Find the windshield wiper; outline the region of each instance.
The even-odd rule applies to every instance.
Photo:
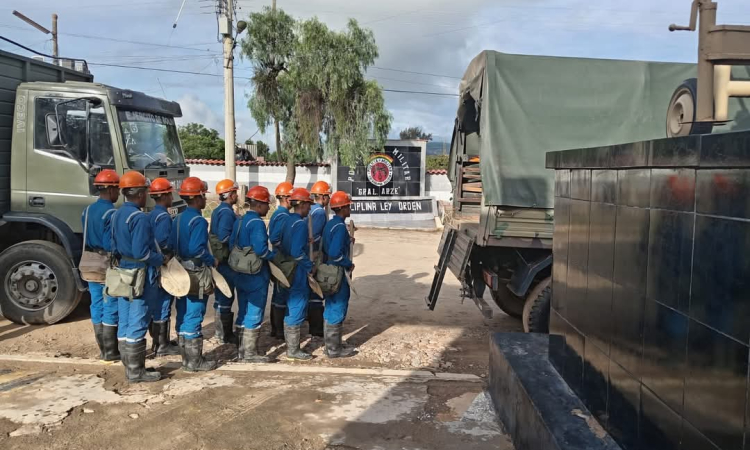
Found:
[[[168,167],[168,164],[159,160],[155,160],[144,166],[144,169],[146,169],[154,167]]]

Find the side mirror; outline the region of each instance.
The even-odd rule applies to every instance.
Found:
[[[58,125],[57,119],[55,114],[50,113],[45,116],[46,132],[47,140],[50,147],[55,148],[64,148],[60,138],[60,131]]]

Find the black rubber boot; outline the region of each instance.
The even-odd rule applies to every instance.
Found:
[[[246,329],[243,331],[242,342],[242,346],[241,344],[243,354],[241,360],[242,362],[253,363],[265,363],[269,362],[269,357],[259,354],[258,349],[258,342],[260,334],[260,328],[256,329]]]
[[[208,371],[216,368],[215,362],[204,359],[202,352],[203,346],[203,337],[192,339],[185,339],[184,344],[184,348],[186,364],[183,367],[185,371],[190,372]]]
[[[324,329],[325,327],[325,353],[328,358],[340,358],[353,356],[356,352],[352,347],[342,344],[343,327],[343,323],[334,325],[325,322]]]
[[[116,361],[121,359],[121,356],[119,348],[119,342],[117,339],[118,326],[113,326],[103,325],[102,335],[103,347],[103,361]]]
[[[284,331],[287,348],[287,358],[294,360],[302,360],[304,361],[312,359],[312,355],[301,350],[300,347],[300,325],[290,326],[284,325]]]
[[[187,361],[185,352],[184,347],[185,340],[184,336],[180,335],[178,335],[178,344],[179,354],[181,355],[182,359],[182,368],[184,369],[187,365]]]
[[[100,352],[99,357],[100,360],[104,360],[105,355],[104,354],[103,331],[104,324],[93,324],[93,328],[95,336],[96,342]]]
[[[308,314],[307,319],[309,323],[309,332],[312,336],[319,337],[324,337],[324,306],[321,302],[317,304],[311,304],[308,308]]]
[[[126,340],[118,340],[117,343],[118,350],[120,354],[121,361],[123,365],[123,366],[127,368],[127,359],[128,355],[125,349]]]
[[[284,340],[284,318],[286,314],[286,306],[278,306],[272,305],[271,310],[271,337],[273,337],[280,340]]]
[[[234,322],[234,315],[232,312],[226,313],[221,313],[216,311],[214,320],[215,332],[215,336],[221,343],[238,345],[238,340],[232,331]]]
[[[238,327],[235,331],[235,335],[237,336],[238,340],[238,360],[241,361],[244,357],[243,338],[244,340],[244,328]]]
[[[278,338],[278,323],[277,314],[278,316],[277,308],[273,305],[271,305],[270,314],[270,327],[271,325],[270,336],[273,338]]]
[[[158,346],[158,332],[155,328],[155,323],[152,319],[149,323],[148,331],[150,336],[152,340],[151,352],[155,354]]]
[[[156,345],[156,357],[180,355],[180,350],[177,346],[172,344],[169,339],[170,322],[168,320],[163,322],[153,322],[153,324],[155,335],[154,341]]]
[[[145,339],[135,343],[125,343],[123,349],[127,359],[126,368],[126,374],[127,380],[131,383],[150,382],[154,382],[161,379],[161,374],[156,371],[147,371],[145,367],[146,351],[146,343]]]

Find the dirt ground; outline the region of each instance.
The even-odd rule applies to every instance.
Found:
[[[148,386],[125,384],[121,365],[96,362],[70,363],[71,358],[94,358],[97,352],[88,316],[88,305],[84,302],[66,321],[47,327],[20,326],[0,319],[0,447],[8,448],[6,439],[11,439],[12,448],[140,448],[149,436],[161,441],[155,448],[361,449],[422,448],[512,449],[507,437],[498,427],[484,390],[488,361],[488,335],[494,331],[521,331],[520,323],[496,309],[493,320],[485,320],[470,299],[461,304],[458,281],[448,273],[435,311],[428,311],[425,302],[438,257],[439,233],[362,229],[356,235],[354,286],[360,295],[352,297],[345,329],[347,341],[359,349],[356,357],[331,361],[322,356],[321,340],[307,340],[305,344],[317,358],[307,363],[278,363],[261,372],[234,371],[232,363],[209,375],[189,375],[179,370],[179,357],[159,359],[166,379]],[[3,395],[18,395],[18,389],[28,389],[45,402],[66,406],[61,422],[48,426],[33,418],[40,404],[30,404],[29,416],[8,419],[20,406],[3,415]],[[66,383],[99,393],[89,383],[102,383],[101,396],[118,395],[125,399],[87,397],[70,405],[59,399],[78,398],[66,391]],[[236,356],[234,346],[208,344],[209,354],[226,364]],[[179,381],[208,384],[179,397],[168,393]],[[260,346],[276,357],[283,353],[284,346],[263,334]],[[472,381],[430,379],[435,373],[474,375]],[[203,327],[206,338],[213,335],[213,311],[210,307]],[[8,434],[18,430],[28,424],[34,435],[10,438]],[[53,396],[39,380],[64,384]],[[320,367],[320,372],[295,373],[298,367]],[[405,374],[419,370],[428,377],[415,380]],[[147,392],[159,401],[139,399],[136,394]],[[394,376],[383,376],[379,369],[398,369]],[[11,357],[32,358],[37,362],[9,361]],[[51,357],[65,363],[43,362]],[[263,436],[258,440],[242,436]]]

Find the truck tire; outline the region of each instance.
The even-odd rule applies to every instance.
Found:
[[[522,316],[525,302],[523,298],[517,296],[511,292],[505,285],[500,285],[497,291],[490,290],[493,300],[500,309],[508,315],[515,318],[521,318]]]
[[[548,333],[552,291],[551,286],[551,277],[548,277],[537,284],[528,295],[526,302],[524,306],[522,320],[524,331],[528,333]]]
[[[82,297],[82,292],[77,289],[71,262],[62,246],[46,241],[34,240],[16,244],[8,248],[0,254],[0,313],[6,318],[16,323],[32,325],[53,324],[63,319],[73,311]]]
[[[710,123],[695,123],[697,103],[697,79],[692,78],[683,81],[675,90],[670,101],[667,113],[666,124],[667,138],[700,134],[710,134],[714,125]]]

